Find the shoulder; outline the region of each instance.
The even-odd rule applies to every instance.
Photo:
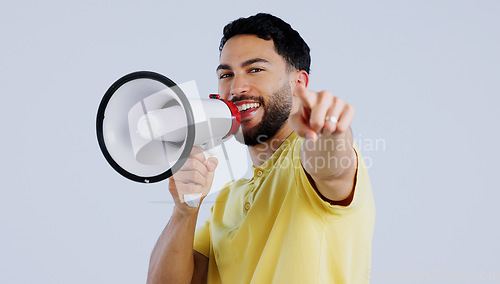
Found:
[[[241,178],[243,179],[233,180],[228,182],[218,191],[216,200],[216,204],[223,202],[224,203],[231,199],[232,197],[233,196],[244,190],[244,188],[248,185],[248,181],[249,180]]]

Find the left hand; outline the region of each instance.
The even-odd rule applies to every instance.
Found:
[[[320,134],[344,133],[350,128],[354,115],[354,108],[349,104],[327,91],[315,92],[307,89],[304,84],[299,83],[296,86],[294,94],[299,98],[299,105],[297,111],[290,116],[290,123],[292,127],[298,135],[314,141],[318,139]]]

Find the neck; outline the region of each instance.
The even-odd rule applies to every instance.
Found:
[[[267,161],[287,138],[293,131],[287,121],[283,126],[272,138],[263,143],[253,146],[248,146],[249,153],[254,167],[259,167]]]

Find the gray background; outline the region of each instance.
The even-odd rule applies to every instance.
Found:
[[[121,76],[136,70],[151,70],[164,74],[179,83],[195,79],[202,95],[218,91],[214,69],[218,63],[218,48],[222,27],[231,20],[261,11],[274,13],[292,24],[311,46],[313,58],[310,89],[317,90],[327,89],[354,105],[357,110],[353,130],[368,162],[378,211],[373,242],[372,283],[500,283],[499,187],[496,181],[500,152],[498,146],[500,55],[500,2],[496,1],[280,1],[249,1],[243,4],[231,1],[178,2],[156,1],[1,1],[0,14],[0,75],[2,148],[0,206],[0,283],[144,283],[151,249],[170,216],[173,205],[165,182],[149,185],[134,183],[120,176],[107,164],[98,147],[95,132],[95,117],[100,100],[109,86]],[[247,158],[233,142],[231,162],[238,176],[247,171]],[[221,160],[214,189],[219,188],[227,181],[227,163]],[[202,209],[199,222],[207,218],[214,195],[210,195]]]

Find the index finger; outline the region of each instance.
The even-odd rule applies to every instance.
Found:
[[[317,94],[314,92],[307,89],[303,83],[298,83],[296,86],[295,91],[294,93],[298,96],[301,102],[309,108],[312,108],[312,106],[316,105],[317,101]]]

